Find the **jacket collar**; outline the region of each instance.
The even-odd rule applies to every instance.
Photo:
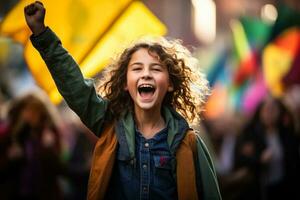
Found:
[[[121,119],[116,122],[115,129],[119,144],[119,151],[120,149],[119,159],[124,160],[129,160],[134,159],[135,155],[135,125],[133,116],[133,112],[126,112]],[[162,112],[165,119],[168,130],[168,136],[167,141],[170,148],[172,154],[174,155],[177,148],[189,128],[187,121],[178,113],[174,109],[170,107],[163,107]]]

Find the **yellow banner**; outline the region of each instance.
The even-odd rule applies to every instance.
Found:
[[[166,34],[167,29],[149,10],[144,4],[139,1],[125,0],[62,0],[44,0],[43,3],[46,9],[46,15],[45,22],[59,37],[62,41],[63,45],[80,65],[83,73],[85,77],[93,77],[103,69],[109,60],[118,49],[138,38],[145,35],[162,35]],[[4,19],[1,25],[0,34],[11,37],[24,45],[24,53],[25,59],[38,85],[47,92],[54,103],[59,103],[61,98],[45,65],[38,52],[34,49],[29,41],[30,32],[26,25],[23,12],[24,7],[34,1],[24,0],[18,3]]]

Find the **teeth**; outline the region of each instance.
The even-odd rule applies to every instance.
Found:
[[[148,84],[143,84],[138,87],[140,88],[144,88],[145,87],[150,88],[154,88],[152,85]]]

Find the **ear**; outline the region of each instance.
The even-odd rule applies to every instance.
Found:
[[[171,92],[175,89],[171,86],[168,87],[168,92]]]
[[[172,92],[174,89],[173,85],[170,81],[168,88],[168,92]]]

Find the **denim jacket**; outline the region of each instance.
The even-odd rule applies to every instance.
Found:
[[[39,52],[46,64],[59,91],[64,98],[68,105],[81,119],[88,128],[99,137],[98,145],[96,145],[94,153],[94,164],[100,161],[95,161],[95,157],[103,154],[103,152],[110,151],[111,158],[115,158],[116,145],[121,153],[120,157],[125,160],[133,160],[135,157],[135,128],[133,118],[131,112],[124,113],[120,120],[108,122],[107,109],[109,102],[96,93],[93,80],[84,78],[77,64],[74,60],[62,46],[58,37],[48,27],[44,32],[37,36],[31,36],[31,40],[33,45]],[[199,199],[221,199],[220,193],[213,164],[206,148],[204,144],[197,134],[192,134],[196,145],[194,152],[197,154],[192,159],[194,167],[192,167],[195,172],[195,182]],[[190,129],[188,124],[184,118],[173,109],[168,107],[163,107],[163,114],[168,125],[168,131],[167,142],[173,155],[178,157],[178,147],[183,145],[183,141]],[[179,162],[177,158],[172,165],[173,174],[177,181],[178,193],[178,197],[181,198],[180,192],[182,187],[187,187],[179,184],[182,182],[178,181],[178,177],[188,172],[183,171],[184,159]],[[92,175],[93,173],[100,177],[102,173],[106,173],[106,171],[97,171],[97,166],[92,166],[88,191],[101,190],[95,183],[100,184],[98,178]],[[115,161],[103,156],[100,165],[107,165],[112,168]],[[103,145],[105,137],[103,133],[112,133],[109,136],[111,143]],[[89,200],[97,197],[89,196]],[[108,149],[99,148],[104,146]]]

